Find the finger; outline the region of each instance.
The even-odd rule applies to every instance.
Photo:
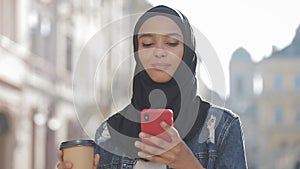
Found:
[[[180,139],[180,137],[178,131],[173,127],[167,124],[166,122],[162,121],[160,124],[163,129],[168,133],[172,140],[173,141],[179,141]]]
[[[57,168],[60,169],[71,169],[73,165],[71,164],[73,163],[67,162],[61,162],[57,164]]]
[[[100,156],[99,154],[95,154],[94,161],[94,169],[97,169],[99,164]]]
[[[61,163],[60,161],[57,165],[57,169],[62,169]]]
[[[59,161],[63,161],[63,151],[61,150],[59,150],[57,154],[58,159]]]
[[[163,129],[167,131],[170,127],[171,129],[171,126],[164,121],[160,121],[162,122],[160,124]]]
[[[61,161],[57,164],[57,168],[60,169],[64,169],[65,167],[64,168],[65,165],[63,161],[63,151],[61,150],[59,150],[57,154],[58,160]]]
[[[140,141],[136,141],[134,145],[138,148],[142,150],[143,151],[145,151],[153,155],[158,155],[163,153],[164,152],[166,151],[157,147],[152,146],[141,142]]]
[[[57,154],[58,158],[60,162],[57,164],[57,168],[60,169],[71,169],[73,165],[71,162],[64,162],[63,159],[63,151],[61,150],[59,150]]]
[[[64,166],[65,169],[71,169],[73,165],[71,162],[63,162]]]
[[[146,159],[152,156],[154,156],[146,152],[140,151],[139,153],[138,151],[138,156],[142,158],[145,158]]]
[[[148,134],[142,132],[139,134],[140,138],[141,138],[149,141],[156,145],[156,146],[161,148],[164,149],[169,149],[170,145],[171,145],[170,142],[167,141],[161,138],[156,136],[152,136]]]

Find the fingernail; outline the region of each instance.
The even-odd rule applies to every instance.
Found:
[[[134,144],[137,148],[139,146],[139,142],[137,141],[136,140]]]
[[[67,168],[71,168],[72,166],[72,164],[68,162],[66,162],[65,165]]]
[[[144,132],[140,132],[139,136],[142,137],[146,137],[146,134]]]
[[[166,127],[167,126],[166,122],[162,121],[161,124],[162,127]]]
[[[137,155],[140,157],[144,157],[142,152],[138,152]]]

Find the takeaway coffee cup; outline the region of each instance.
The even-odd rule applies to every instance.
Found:
[[[68,161],[73,163],[73,168],[71,169],[93,169],[94,155],[95,142],[92,140],[70,140],[61,143],[60,148],[63,152],[63,161]]]

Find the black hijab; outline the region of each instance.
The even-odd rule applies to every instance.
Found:
[[[135,62],[136,60],[135,75],[133,81],[133,95],[130,104],[121,111],[108,119],[108,128],[112,138],[112,140],[120,149],[124,153],[132,157],[137,157],[136,153],[140,151],[134,147],[134,141],[139,139],[138,135],[141,130],[140,125],[140,111],[147,108],[163,108],[172,109],[174,114],[174,125],[177,130],[184,141],[189,141],[196,133],[200,131],[205,121],[210,104],[206,102],[202,101],[200,97],[196,95],[197,89],[197,81],[195,77],[195,72],[197,61],[197,57],[195,51],[195,38],[190,24],[186,17],[180,12],[166,6],[160,5],[150,9],[141,16],[135,25],[133,39],[134,52]],[[184,41],[184,55],[181,62],[178,67],[171,80],[164,83],[158,83],[152,80],[143,67],[139,59],[138,52],[138,33],[140,28],[145,21],[150,18],[157,15],[161,16],[165,16],[173,20],[179,27],[183,33]]]

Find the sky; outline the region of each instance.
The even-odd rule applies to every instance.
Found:
[[[207,1],[199,0],[147,0],[154,5],[164,4],[177,9],[187,16],[192,25],[196,27],[209,41],[217,53],[218,56],[224,71],[226,82],[226,95],[229,95],[229,63],[233,52],[240,47],[245,48],[250,54],[253,61],[257,62],[271,55],[273,45],[279,49],[281,49],[290,44],[295,34],[296,30],[300,25],[300,0],[228,0],[224,1],[220,0],[211,0]]]

